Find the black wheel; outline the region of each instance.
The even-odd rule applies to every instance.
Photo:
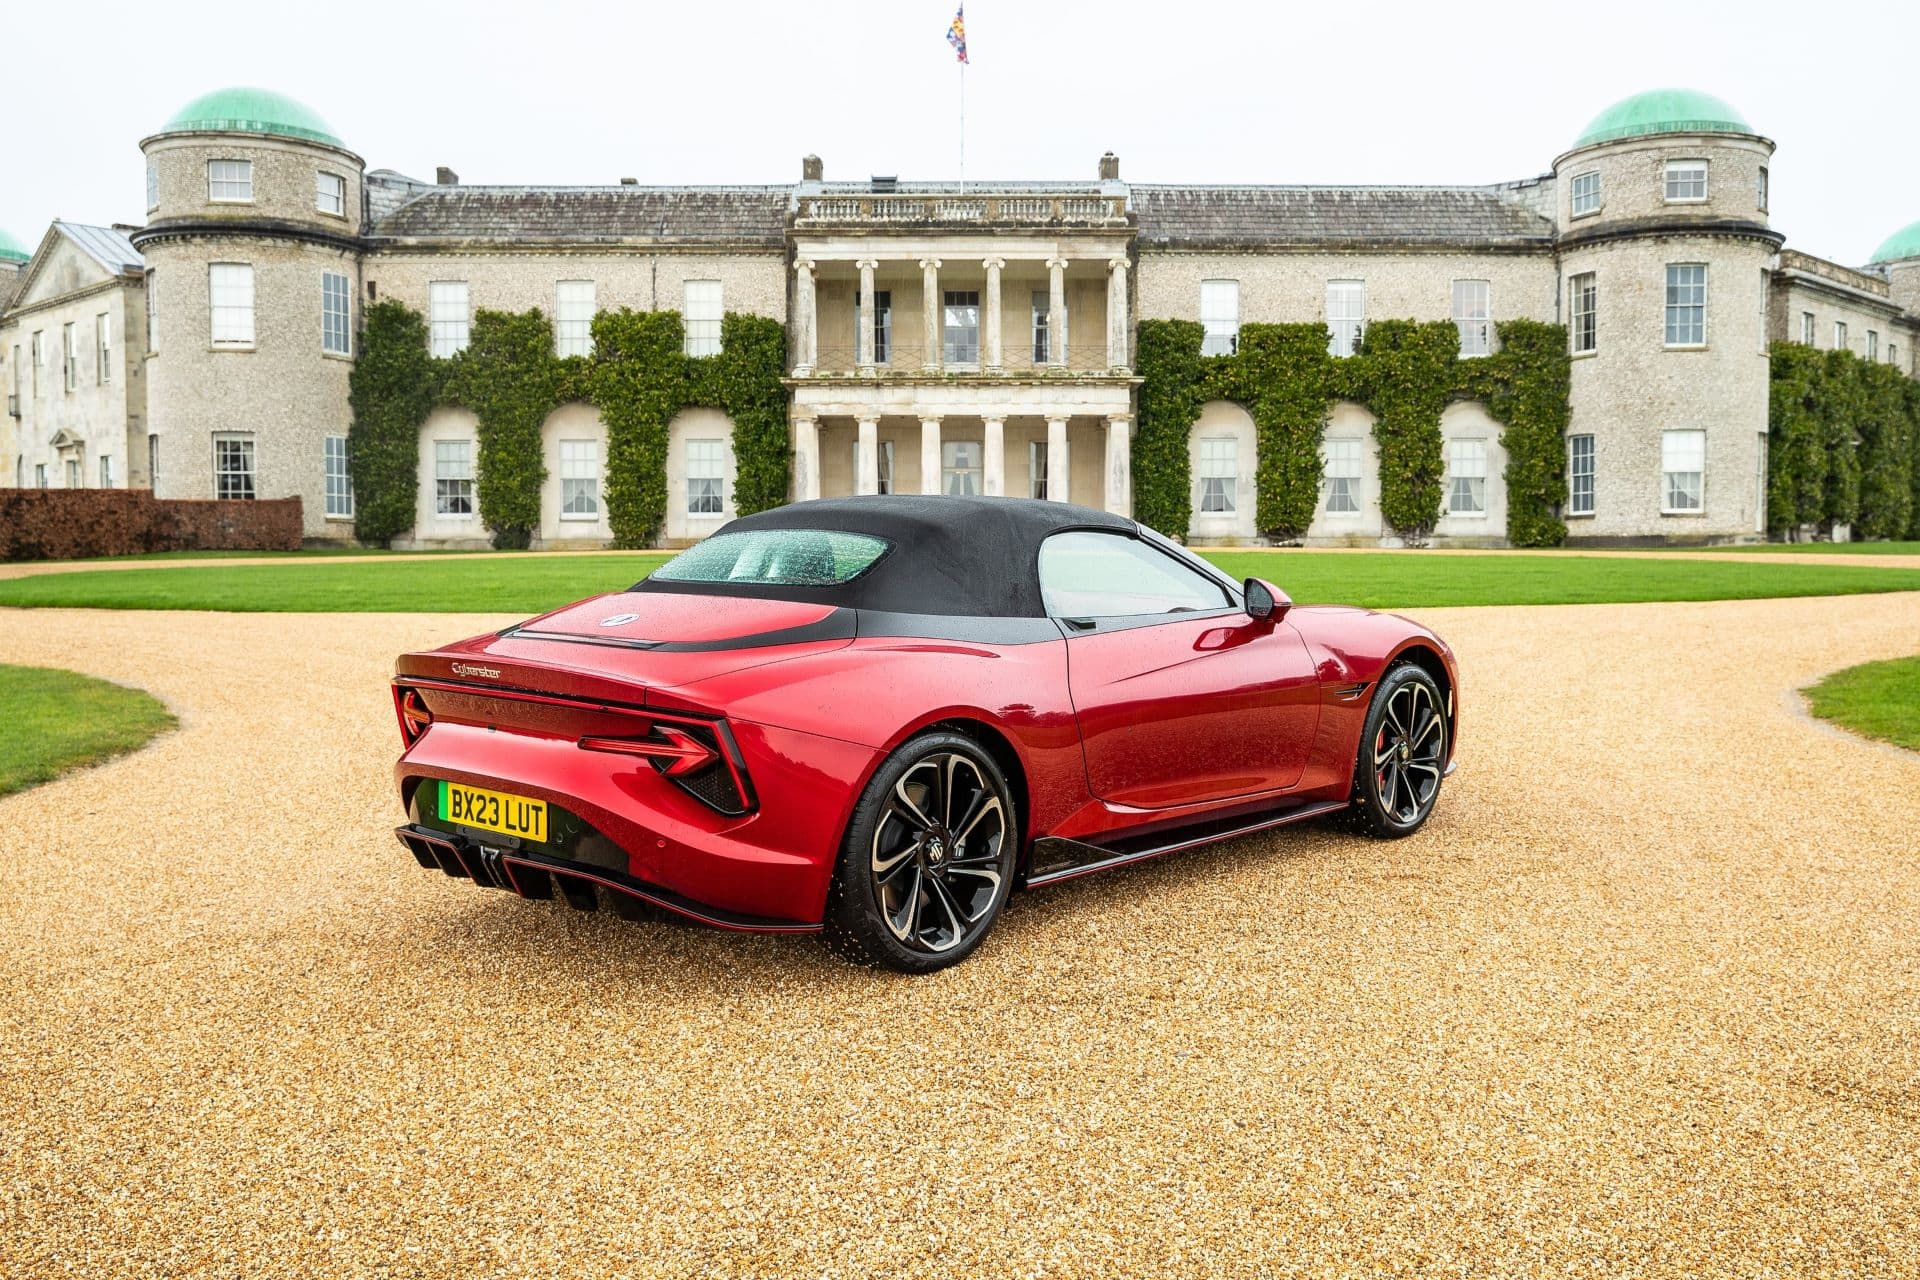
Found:
[[[828,901],[824,937],[831,949],[856,961],[911,973],[930,972],[958,962],[978,947],[1003,908],[1012,887],[1018,840],[1014,806],[1006,781],[992,758],[970,739],[953,733],[929,733],[904,745],[882,765],[864,791],[849,824]]]
[[[1434,679],[1419,666],[1405,664],[1392,668],[1377,686],[1365,721],[1356,760],[1347,824],[1351,829],[1379,838],[1400,838],[1411,834],[1426,822],[1439,796],[1447,754],[1447,725],[1442,699]]]

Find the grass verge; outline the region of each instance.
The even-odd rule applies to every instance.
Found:
[[[69,770],[98,763],[137,748],[178,722],[159,700],[143,691],[67,671],[0,664],[0,722],[7,726],[0,736],[0,797],[50,780]]]
[[[1920,751],[1920,656],[1867,663],[1831,673],[1805,691],[1813,715],[1862,735]]]
[[[262,612],[485,612],[534,614],[591,594],[624,589],[667,559],[666,553],[610,552],[583,556],[447,557],[424,561],[292,559],[264,565],[228,565],[215,560],[191,569],[123,569],[52,574],[0,581],[0,606]],[[1920,590],[1920,570],[1796,563],[1768,557],[1730,557],[1724,560],[1671,560],[1582,556],[1433,556],[1411,551],[1352,554],[1220,551],[1208,557],[1236,578],[1256,574],[1272,580],[1300,603],[1333,602],[1397,609],[1451,606],[1720,600]]]

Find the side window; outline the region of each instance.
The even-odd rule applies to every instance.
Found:
[[[1218,610],[1232,605],[1224,588],[1188,565],[1136,538],[1107,532],[1073,531],[1054,534],[1043,542],[1039,557],[1039,580],[1048,616],[1085,618]]]

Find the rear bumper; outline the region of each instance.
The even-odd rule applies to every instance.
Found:
[[[597,884],[722,927],[766,929],[818,928],[853,800],[877,761],[876,750],[822,737],[740,722],[732,724],[758,803],[752,813],[735,817],[718,814],[637,758],[582,749],[568,739],[441,721],[425,731],[396,765],[396,779],[411,827],[449,845],[457,875],[524,893],[539,882],[529,873],[525,887],[508,876],[487,874],[495,863],[572,877],[579,884]],[[441,821],[424,802],[423,788],[437,778],[546,802],[586,825],[594,840],[539,846]],[[426,864],[445,867],[435,846]]]
[[[614,870],[534,852],[493,848],[474,838],[437,831],[414,823],[396,827],[396,836],[423,867],[440,870],[450,876],[468,878],[480,887],[504,889],[525,898],[550,899],[557,893],[575,909],[594,910],[598,904],[597,888],[621,894],[702,924],[729,930],[777,933],[818,932],[820,924],[748,915],[696,903],[668,889]]]

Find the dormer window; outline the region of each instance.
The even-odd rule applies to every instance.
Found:
[[[1701,202],[1707,199],[1708,162],[1704,160],[1669,161],[1665,167],[1665,201],[1670,202]]]
[[[251,202],[253,198],[251,171],[251,162],[246,160],[210,160],[208,164],[209,200],[215,202]]]

